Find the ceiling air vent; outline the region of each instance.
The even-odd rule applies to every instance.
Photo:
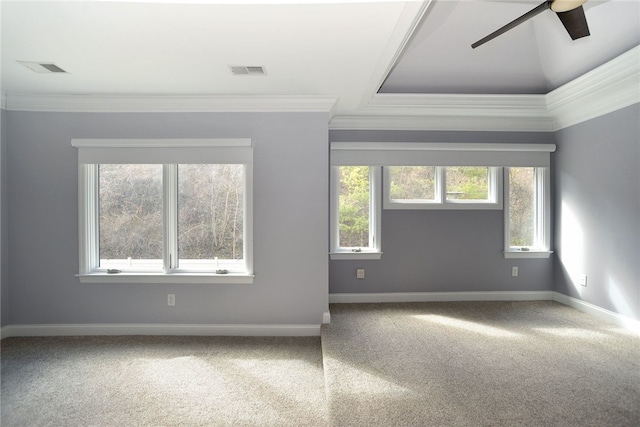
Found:
[[[40,73],[67,73],[65,70],[54,64],[49,62],[37,62],[21,61],[17,61],[21,64],[35,72]]]
[[[233,75],[266,75],[266,72],[263,66],[229,66],[230,69]]]

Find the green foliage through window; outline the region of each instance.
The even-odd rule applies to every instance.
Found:
[[[459,167],[449,167],[445,168],[446,178],[446,200],[488,200],[489,196],[489,167]]]
[[[390,180],[391,184],[390,193],[391,199],[398,200],[435,200],[436,168],[431,166],[391,166],[386,169],[390,175]]]
[[[339,172],[339,247],[369,247],[370,223],[370,168],[367,166],[340,166]]]
[[[516,247],[530,247],[535,245],[536,198],[535,195],[535,168],[531,167],[515,167],[509,169],[509,246]]]

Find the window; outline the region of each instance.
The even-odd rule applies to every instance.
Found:
[[[80,281],[88,282],[252,283],[252,157],[250,140],[172,140],[152,141],[74,140],[73,145],[79,148],[80,216]],[[169,159],[176,159],[181,163],[163,162]]]
[[[502,209],[501,185],[502,168],[482,166],[453,166],[449,167],[433,166],[389,166],[384,168],[384,209]]]
[[[552,144],[513,144],[386,142],[331,142],[331,259],[354,259],[364,255],[380,255],[380,201],[383,194],[384,209],[504,209],[505,239],[504,255],[508,258],[546,257],[550,256],[550,210],[549,177],[550,154],[556,147]],[[359,176],[360,187],[353,184],[352,174]],[[376,186],[383,185],[382,191]]]
[[[380,197],[379,192],[380,168],[368,166],[332,166],[331,183],[333,196],[331,206],[332,215],[331,258],[336,259],[348,259],[352,258],[363,259],[375,259],[380,258]]]
[[[154,164],[101,164],[90,168],[89,173],[98,173],[98,212],[99,216],[98,229],[99,240],[98,244],[99,256],[95,269],[110,270],[119,270],[162,271],[163,264],[163,166]]]
[[[550,225],[549,167],[512,167],[506,169],[505,193],[507,193],[508,201],[505,206],[505,256],[509,258],[522,257],[545,257],[550,255]]]
[[[385,168],[386,180],[387,185],[385,191],[392,203],[435,203],[439,202],[441,198],[439,180],[440,174],[436,167],[430,166],[393,166]]]

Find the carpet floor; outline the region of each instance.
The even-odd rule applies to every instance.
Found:
[[[640,425],[640,340],[638,336],[568,307],[552,302],[463,302],[459,303],[373,304],[339,304],[331,306],[331,324],[323,326],[322,340],[330,419],[332,425],[345,426],[634,426]]]
[[[118,337],[9,338],[2,341],[2,363],[1,426],[39,426],[270,426],[319,426],[327,424],[320,338],[151,337]]]
[[[322,337],[54,337],[8,338],[1,341],[1,369],[0,420],[2,427],[36,426],[640,426],[640,336],[555,302],[461,302],[457,303],[341,304],[331,305],[331,324],[322,326]]]

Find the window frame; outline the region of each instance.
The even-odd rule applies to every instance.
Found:
[[[79,153],[78,178],[79,234],[79,273],[76,275],[82,283],[201,283],[250,284],[254,281],[253,266],[253,167],[252,156],[245,151],[239,157],[233,148],[248,149],[251,153],[251,139],[228,139],[182,140],[72,140],[72,145],[82,150],[98,149],[96,158],[105,150],[111,151],[110,156],[126,156],[126,150],[143,149],[142,154],[133,151],[134,158],[144,158],[145,151],[152,156],[164,156],[168,158],[172,156],[172,150],[180,151],[181,161],[163,163],[156,159],[151,163],[159,163],[163,164],[163,267],[161,271],[123,271],[116,274],[109,274],[106,268],[99,267],[100,262],[99,249],[99,186],[98,163],[82,160]],[[183,163],[230,164],[242,164],[244,169],[243,256],[246,271],[221,274],[205,270],[192,270],[176,267],[175,261],[178,251],[178,234],[177,223],[178,201],[177,173],[178,165]],[[203,153],[207,153],[207,161],[196,161]],[[219,162],[216,162],[216,152],[221,153]],[[190,148],[192,149],[192,161],[188,160]],[[144,163],[144,161],[134,161],[130,163]],[[158,150],[162,154],[156,154],[154,148]],[[118,163],[127,164],[126,160]],[[90,152],[88,157],[93,158]]]
[[[435,166],[435,199],[431,200],[423,199],[408,199],[405,201],[391,198],[391,174],[389,170],[390,166],[383,166],[383,190],[384,196],[383,205],[384,209],[395,210],[418,210],[423,209],[428,210],[432,209],[437,210],[499,210],[503,208],[503,168],[492,166],[468,166],[471,167],[488,167],[488,198],[486,201],[457,199],[447,200],[446,173],[447,166]],[[409,166],[421,166],[419,165],[406,165]]]
[[[369,246],[365,248],[339,247],[339,228],[340,223],[339,194],[340,190],[339,169],[340,166],[330,166],[330,228],[331,232],[330,237],[330,258],[333,260],[353,260],[380,259],[382,255],[381,244],[381,214],[382,210],[381,193],[381,177],[382,171],[380,166],[363,165],[369,167]]]
[[[534,184],[535,204],[534,211],[535,217],[534,224],[535,228],[534,235],[534,240],[535,244],[532,246],[510,246],[510,205],[509,201],[510,181],[509,167],[505,167],[504,174],[504,197],[506,201],[504,205],[504,254],[505,258],[548,258],[554,252],[550,250],[551,238],[551,214],[550,175],[550,167],[534,167]]]

